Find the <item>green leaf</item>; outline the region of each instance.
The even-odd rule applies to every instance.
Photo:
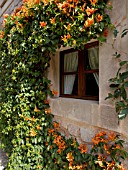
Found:
[[[128,33],[128,29],[124,29],[122,32],[121,38],[122,38]]]
[[[121,94],[121,90],[120,89],[116,89],[114,92],[114,98],[118,98]]]
[[[108,96],[104,99],[106,100],[114,97],[113,96],[111,93],[108,93]]]
[[[122,72],[124,73],[120,74],[120,79],[123,80],[127,78],[128,78],[128,71],[125,71],[127,72]]]
[[[127,80],[124,84],[125,87],[128,87],[128,82]]]
[[[113,32],[115,39],[117,37],[118,33],[119,33],[117,29],[116,28]]]
[[[120,66],[122,66],[126,64],[127,62],[128,64],[128,61],[121,61],[120,64]]]
[[[104,36],[100,36],[99,38],[98,36],[98,40],[101,42],[106,42],[106,38]]]
[[[112,55],[116,57],[116,58],[120,58],[121,56],[122,55],[118,53],[116,51],[115,54]]]
[[[125,118],[128,113],[128,108],[126,108],[120,111],[118,117],[120,118],[118,119],[122,119]]]

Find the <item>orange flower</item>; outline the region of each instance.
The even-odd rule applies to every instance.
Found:
[[[121,148],[119,144],[117,146],[116,144],[116,149],[120,149]]]
[[[101,136],[105,136],[106,134],[107,133],[103,131],[98,134],[96,135]]]
[[[36,118],[35,120],[34,115],[31,119],[31,121],[36,122]]]
[[[55,122],[53,122],[53,124],[54,128],[59,129],[60,127],[59,123]]]
[[[30,118],[26,117],[25,118],[26,121],[30,120]]]
[[[87,7],[86,12],[88,16],[89,16],[95,12],[96,10],[97,9]]]
[[[18,25],[18,21],[16,19],[15,24]]]
[[[109,154],[110,154],[109,150],[109,146],[106,144],[104,144],[104,148],[108,155]]]
[[[69,152],[67,155],[66,159],[70,162],[73,162],[74,158],[72,154],[72,152]]]
[[[53,89],[52,92],[53,95],[58,95],[58,91]]]
[[[55,130],[53,129],[48,129],[48,133],[50,134],[51,132],[53,134]]]
[[[108,134],[108,139],[112,141],[114,141],[116,138],[116,134],[111,132],[111,133]]]
[[[51,112],[51,109],[45,109],[45,113],[48,114],[52,113]]]
[[[7,21],[7,19],[4,19],[2,22],[2,26],[4,27]]]
[[[84,26],[86,27],[90,27],[94,22],[94,19],[92,18],[88,18],[85,22]]]
[[[62,39],[66,44],[67,40],[67,36],[64,35],[64,37],[62,37]]]
[[[8,18],[9,15],[8,14],[4,14],[3,16],[5,19]]]
[[[44,100],[45,105],[46,104],[49,104],[50,100]]]
[[[43,0],[41,1],[45,4],[43,5],[47,5],[49,2],[49,0]]]
[[[40,125],[38,125],[36,126],[37,130],[41,130],[41,129]]]
[[[4,38],[4,32],[2,30],[0,33],[0,38]]]
[[[30,131],[30,136],[32,137],[36,136],[36,133],[34,129],[32,128]]]
[[[41,23],[40,21],[40,26],[43,27],[44,27],[48,24],[46,22],[42,21]]]
[[[97,0],[90,0],[91,4],[91,5],[95,6],[95,5],[97,2]]]
[[[103,33],[104,37],[107,37],[108,35],[108,31],[106,30],[105,29]]]
[[[35,112],[40,112],[40,110],[36,107],[38,106],[35,106],[34,111]]]
[[[70,40],[71,36],[68,32],[67,37],[68,40],[69,38]]]
[[[55,24],[55,18],[53,18],[50,20],[51,24]]]
[[[40,0],[35,0],[35,3],[38,4],[40,3]]]
[[[86,144],[82,144],[77,148],[80,149],[81,154],[82,153],[86,153],[88,149],[87,148]]]
[[[45,142],[45,145],[48,146],[48,142]]]
[[[103,20],[103,16],[99,14],[98,13],[96,20],[97,18],[98,23],[99,22]]]
[[[69,25],[68,23],[67,30],[70,31],[71,27],[70,23]]]

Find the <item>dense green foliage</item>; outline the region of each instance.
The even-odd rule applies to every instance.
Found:
[[[0,109],[0,140],[9,157],[9,161],[6,170],[18,170],[41,169],[45,170],[88,169],[95,169],[100,170],[109,166],[118,169],[123,169],[120,158],[125,158],[127,154],[123,149],[122,145],[123,141],[119,140],[116,135],[111,135],[107,136],[106,133],[100,133],[93,138],[94,147],[91,151],[87,153],[87,149],[85,144],[79,145],[74,139],[65,139],[58,131],[59,126],[58,123],[51,121],[53,116],[51,113],[48,96],[56,94],[56,91],[51,87],[50,82],[47,77],[47,68],[49,67],[50,55],[54,53],[61,45],[79,47],[89,40],[96,38],[102,41],[104,41],[103,31],[111,25],[109,16],[104,13],[105,6],[107,5],[101,0],[76,1],[78,0],[58,1],[44,0],[40,2],[39,0],[24,0],[23,6],[15,10],[15,11],[11,16],[5,15],[5,18],[3,22],[5,28],[1,31],[0,38]]]

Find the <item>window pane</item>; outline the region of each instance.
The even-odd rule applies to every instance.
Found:
[[[95,73],[93,74],[86,74],[85,77],[86,90],[85,94],[86,93],[85,95],[98,96],[99,94],[99,89],[96,79],[96,75],[94,75],[99,73]]]
[[[78,51],[74,52],[72,52],[64,55],[64,72],[76,72],[77,71],[78,63]]]
[[[71,75],[65,75],[64,78],[64,94],[68,94],[77,95],[78,93],[78,76],[75,74]]]
[[[86,50],[88,51],[84,52],[87,54],[84,54],[88,57],[85,58],[85,69],[90,70],[95,69],[99,69],[99,48],[97,47],[93,47]]]

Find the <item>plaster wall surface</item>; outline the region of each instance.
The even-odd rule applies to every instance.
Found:
[[[116,70],[117,72],[119,66],[117,61],[113,55],[116,51],[121,54],[124,59],[127,57],[128,49],[128,36],[121,38],[120,34],[123,29],[127,28],[128,14],[128,0],[119,1],[121,0],[113,0],[112,3],[113,7],[112,11],[108,11],[113,23],[116,27],[118,29],[119,33],[116,39],[114,38],[112,29],[108,29],[109,33],[107,38],[107,42],[100,45],[99,50],[99,102],[66,98],[59,97],[59,95],[50,99],[52,112],[55,116],[55,120],[59,121],[61,125],[63,130],[65,129],[67,136],[71,135],[76,137],[79,142],[86,142],[89,144],[93,135],[97,132],[102,131],[107,131],[105,132],[113,131],[120,134],[122,138],[126,141],[126,148],[128,151],[128,116],[125,120],[118,122],[118,116],[115,110],[114,106],[114,102],[110,100],[105,100],[105,99],[110,91],[109,84],[108,80],[116,75]],[[66,48],[61,48],[56,52],[55,56],[51,56],[51,65],[49,69],[49,78],[51,79],[54,89],[59,91],[59,59],[60,59],[59,55],[60,51],[62,51]],[[128,162],[126,161],[126,165],[128,170]]]

